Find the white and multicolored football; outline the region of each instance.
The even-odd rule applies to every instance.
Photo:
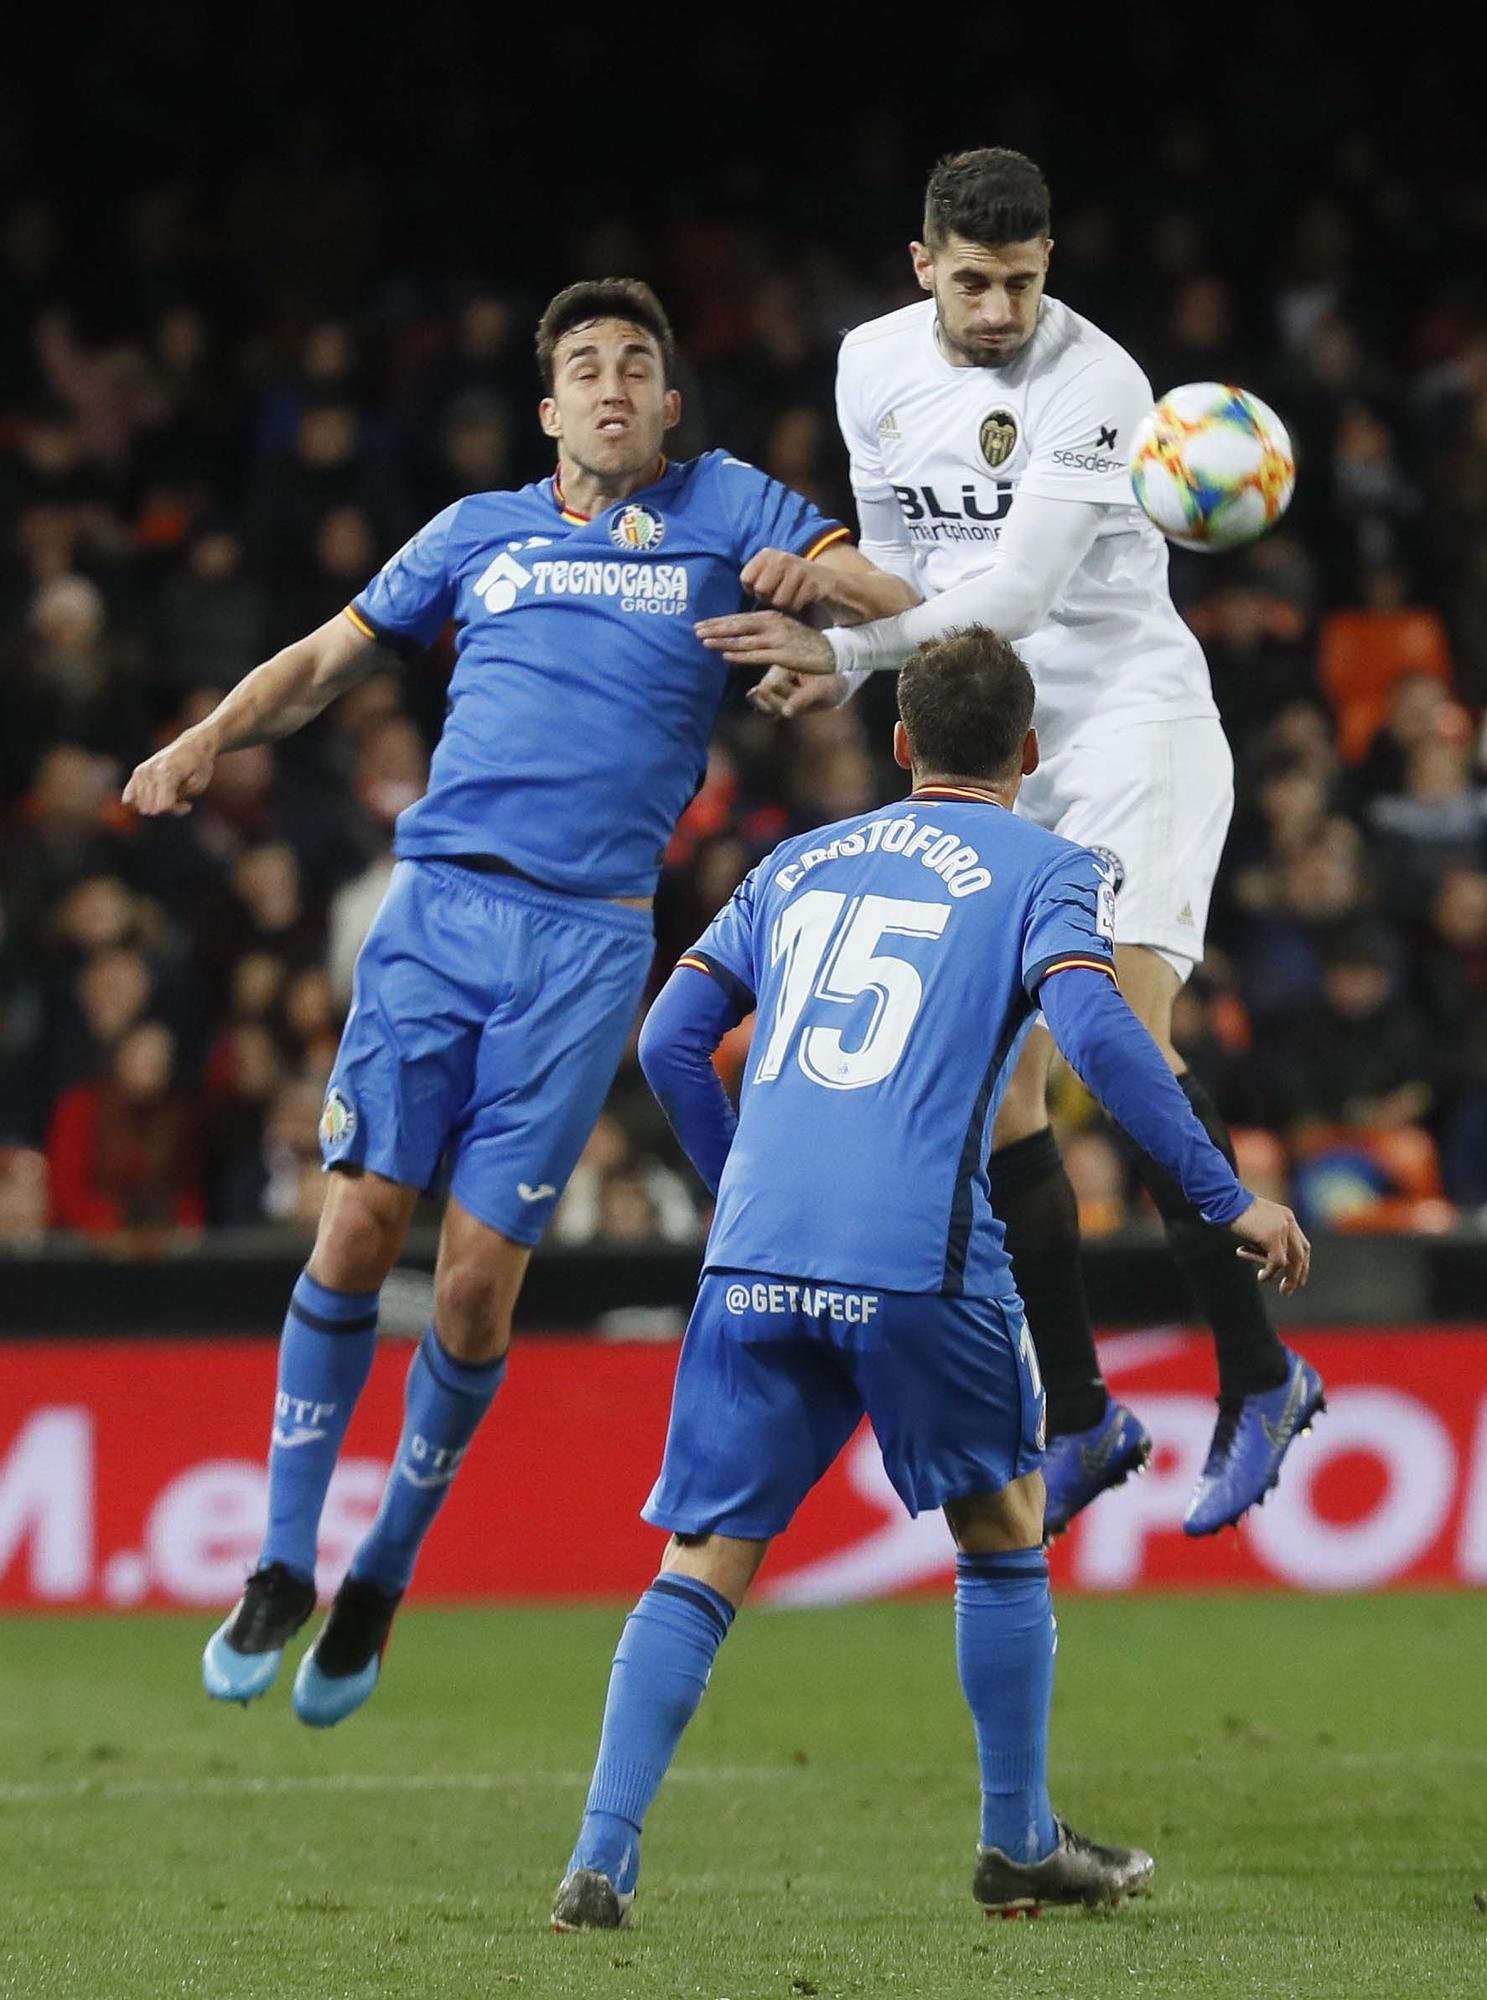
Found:
[[[1136,501],[1167,538],[1187,549],[1214,551],[1235,548],[1253,540],[1277,523],[1290,502],[1296,476],[1289,434],[1274,411],[1256,395],[1232,385],[1210,382],[1183,385],[1168,392],[1138,427],[1132,448],[1131,477]]]

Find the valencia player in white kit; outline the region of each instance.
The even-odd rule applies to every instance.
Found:
[[[821,632],[804,622],[821,590],[808,566],[775,551],[757,557],[743,579],[774,609],[713,620],[698,629],[735,663],[771,669],[754,694],[760,708],[786,716],[847,698],[870,671],[898,669],[920,643],[978,624],[1016,642],[1035,679],[1042,764],[1024,783],[1017,811],[1102,856],[1115,891],[1120,988],[1157,1041],[1207,1132],[1233,1160],[1224,1120],[1171,1043],[1172,1003],[1202,954],[1208,906],[1233,807],[1233,768],[1201,649],[1170,600],[1166,542],[1134,503],[1128,472],[1132,435],[1155,401],[1142,369],[1111,337],[1045,291],[1052,247],[1048,189],[1036,165],[1018,152],[986,148],[942,160],[927,185],[923,241],[912,245],[914,271],[928,298],[851,330],[842,343],[836,393],[866,555],[922,600],[898,616]],[[995,1124],[991,1185],[1048,1389],[1047,1525],[1055,1533],[1100,1492],[1144,1462],[1151,1443],[1137,1416],[1109,1396],[1096,1357],[1078,1247],[1077,1206],[1049,1126],[1045,1099],[1054,1044],[1041,1027],[1030,1039]],[[1154,1163],[1133,1148],[1130,1155],[1164,1219],[1173,1252],[1215,1334],[1220,1420],[1184,1525],[1192,1535],[1233,1523],[1274,1484],[1286,1451],[1323,1403],[1320,1377],[1277,1339],[1251,1272]]]

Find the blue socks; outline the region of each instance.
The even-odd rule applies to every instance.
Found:
[[[351,1574],[390,1595],[400,1595],[408,1586],[420,1547],[448,1491],[462,1458],[504,1377],[505,1356],[486,1364],[464,1364],[449,1356],[430,1325],[417,1351],[406,1380],[404,1429],[376,1520],[351,1563]]]
[[[981,1842],[1024,1864],[1042,1859],[1056,1847],[1057,1833],[1046,1787],[1047,1730],[1053,1680],[1055,1631],[1045,1557],[1039,1548],[1001,1554],[958,1557],[956,1593],[957,1658],[962,1684],[975,1723],[982,1788]],[[653,1582],[628,1619],[614,1658],[597,1761],[579,1836],[566,1872],[589,1868],[607,1876],[622,1896],[636,1887],[643,1821],[708,1683],[713,1661],[735,1615],[728,1601],[696,1579],[664,1573]]]
[[[687,1725],[701,1701],[718,1648],[733,1622],[734,1606],[707,1585],[691,1578],[665,1573],[654,1580],[626,1622],[612,1667],[598,1756],[578,1840],[566,1872],[591,1868],[609,1877],[620,1894],[632,1892],[638,1872],[640,1830]]]
[[[999,1848],[1010,1860],[1025,1864],[1046,1858],[1058,1840],[1046,1784],[1048,1726],[1056,1637],[1045,1555],[1039,1548],[1006,1553],[958,1556],[956,1568],[956,1642],[961,1684],[974,1721],[980,1767],[982,1800],[980,1844]]]
[[[329,1290],[304,1272],[296,1282],[281,1335],[273,1432],[269,1460],[269,1521],[260,1564],[281,1563],[308,1580],[314,1575],[318,1526],[330,1480],[354,1407],[368,1377],[376,1347],[378,1293],[352,1294]]]

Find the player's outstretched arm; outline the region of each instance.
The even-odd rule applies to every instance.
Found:
[[[137,767],[123,791],[123,802],[145,816],[186,814],[210,782],[217,758],[227,752],[286,737],[309,723],[341,692],[377,668],[376,645],[341,614],[255,668],[202,720]]]
[[[684,1151],[711,1193],[716,1193],[738,1121],[711,1059],[724,1037],[742,1019],[743,1007],[701,963],[683,958],[656,999],[643,1023],[637,1049],[641,1066]]]
[[[1023,638],[1043,624],[1093,542],[1106,512],[1098,503],[1019,496],[990,568],[932,599],[893,616],[820,634],[771,611],[744,613],[701,622],[696,629],[706,645],[737,665],[783,668],[803,674],[855,673],[899,668],[921,643],[979,625],[1012,640]]]
[[[771,549],[760,552],[742,571],[742,582],[757,598],[779,612],[800,618],[814,627],[854,625],[887,618],[922,601],[912,581],[873,562],[864,550],[836,543],[812,560]],[[763,714],[786,720],[814,708],[837,706],[848,699],[861,677],[804,675],[774,666],[749,692],[749,701]]]
[[[1076,965],[1053,971],[1040,986],[1037,998],[1060,1051],[1106,1109],[1156,1163],[1169,1172],[1205,1221],[1232,1231],[1241,1244],[1237,1254],[1256,1265],[1260,1279],[1278,1278],[1286,1296],[1308,1281],[1311,1247],[1290,1209],[1250,1194],[1208,1137],[1151,1036],[1128,1005],[1107,973]]]

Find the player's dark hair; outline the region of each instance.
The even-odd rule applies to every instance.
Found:
[[[941,247],[952,234],[988,248],[1048,237],[1051,221],[1049,190],[1039,167],[1022,153],[1005,148],[983,148],[946,156],[934,167],[925,192],[924,241],[932,248]]]
[[[654,291],[642,281],[623,277],[581,281],[564,289],[551,300],[540,318],[536,336],[537,358],[544,386],[550,392],[554,382],[554,351],[561,338],[576,327],[603,319],[617,319],[638,325],[655,338],[661,350],[665,378],[669,384],[674,375],[676,358],[675,340],[667,315]]]
[[[1004,778],[1021,768],[1021,756],[1034,709],[1034,686],[1026,665],[1009,642],[984,627],[974,627],[922,645],[901,670],[898,680],[898,704],[917,772],[977,778]]]

